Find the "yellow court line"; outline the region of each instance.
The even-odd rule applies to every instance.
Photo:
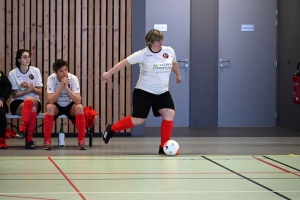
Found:
[[[295,157],[299,157],[298,156],[293,154],[289,154],[289,156]]]

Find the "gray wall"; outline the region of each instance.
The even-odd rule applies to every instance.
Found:
[[[278,126],[295,131],[300,131],[300,104],[293,104],[293,86],[292,77],[296,71],[296,67],[300,60],[300,0],[279,0],[279,12],[278,19],[279,17],[278,36],[278,55],[279,59],[278,76]]]
[[[146,1],[144,0],[132,0],[132,52],[138,51],[139,50],[145,47],[145,42],[146,22],[145,24],[146,18]],[[139,69],[140,69],[138,64],[132,66],[132,91],[133,91],[138,80],[139,74]],[[131,136],[144,136],[145,134],[145,124],[144,124],[137,126],[133,127],[131,132]]]
[[[192,66],[196,66],[190,71],[190,127],[216,127],[218,114],[217,105],[217,84],[218,80],[217,71],[217,57],[218,43],[217,39],[218,31],[218,0],[197,0],[191,2],[191,42],[190,61]],[[297,63],[300,62],[300,2],[299,0],[278,0],[279,14],[278,41],[278,70],[277,93],[278,99],[277,103],[278,113],[278,126],[295,131],[300,131],[300,105],[293,104],[293,88],[292,77],[296,70]],[[133,13],[132,20],[132,38],[133,52],[144,47],[145,21],[145,0],[132,0],[132,9]],[[142,125],[133,129],[132,135],[143,136],[146,128]],[[132,70],[133,75],[132,83],[132,87],[134,87],[138,78],[139,68],[134,66]],[[291,64],[287,63],[291,60]]]
[[[217,92],[218,72],[218,13],[218,0],[199,0],[195,1],[191,1],[191,29],[190,60],[192,68],[190,70],[190,127],[217,127],[218,112],[217,107],[218,101],[217,97],[218,91]]]

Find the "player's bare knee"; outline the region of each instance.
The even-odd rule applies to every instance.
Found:
[[[134,126],[140,125],[144,123],[146,119],[142,118],[133,118],[132,116],[132,122]]]
[[[74,110],[76,114],[80,114],[83,113],[83,108],[82,104],[75,104],[74,109]]]

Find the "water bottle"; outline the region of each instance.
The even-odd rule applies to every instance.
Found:
[[[60,126],[59,134],[58,139],[58,147],[62,148],[65,147],[65,135],[63,129],[63,123],[61,123]]]

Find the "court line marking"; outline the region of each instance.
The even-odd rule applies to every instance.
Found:
[[[290,168],[300,172],[300,169],[298,169],[296,168],[281,162],[274,159],[270,158],[266,156],[263,156],[263,157],[278,163],[282,165],[286,166]]]
[[[261,191],[257,191],[251,190],[249,191],[160,191],[162,192],[153,191],[133,192],[135,191],[129,192],[119,192],[115,191],[109,192],[98,192],[100,191],[94,192],[80,192],[83,194],[173,194],[171,193],[178,194],[191,194],[196,193],[194,194],[201,193],[275,193],[271,191],[265,191],[267,190]],[[30,195],[41,195],[62,194],[75,194],[78,192],[40,192],[34,193],[30,192],[32,193],[0,193],[0,195],[25,195],[23,194]],[[289,193],[300,193],[300,191],[283,191],[281,190],[276,192]]]
[[[171,174],[178,175],[206,175],[210,174],[214,175],[218,174],[223,175],[227,175],[234,174],[234,173],[224,171],[226,172],[66,172],[63,174],[74,175],[173,175]],[[16,176],[23,175],[55,175],[62,174],[58,172],[48,173],[38,173],[34,172],[30,173],[30,172],[17,173],[13,173],[9,172],[11,173],[0,173],[0,176],[4,176],[11,175],[11,176],[16,175]],[[286,174],[286,172],[276,171],[278,172],[238,172],[236,173],[245,174]],[[293,172],[296,173],[300,174],[300,172]]]
[[[238,176],[239,176],[263,188],[285,199],[286,199],[290,200],[291,199],[287,197],[282,194],[280,194],[280,193],[273,190],[272,189],[265,186],[251,179],[236,172],[216,162],[204,156],[201,156],[205,159],[225,169],[229,171],[230,171]]]
[[[285,169],[280,167],[276,165],[261,159],[254,156],[251,156],[254,158],[259,161],[269,165],[273,167],[278,169],[287,173],[293,174],[300,177],[300,175],[298,175],[298,174]]]
[[[61,174],[69,183],[75,190],[80,196],[83,200],[87,200],[86,199],[77,188],[67,176],[60,168],[51,158],[52,157],[48,157],[49,160],[56,168]]]
[[[43,198],[31,197],[18,196],[12,195],[4,195],[0,194],[0,196],[7,197],[20,198],[24,198],[25,200],[25,198],[29,199],[33,199],[46,200],[60,200],[58,199],[54,199],[50,198],[52,199],[47,198]]]

